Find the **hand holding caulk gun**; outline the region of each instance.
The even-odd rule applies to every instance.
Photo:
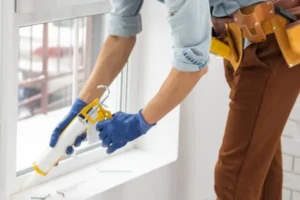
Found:
[[[129,56],[136,42],[136,36],[141,30],[140,18],[140,14],[136,15],[140,9],[135,6],[134,3],[130,6],[124,6],[125,1],[111,1],[114,9],[111,15],[110,34],[104,43],[93,70],[90,76],[78,97],[65,117],[57,126],[52,133],[50,143],[50,147],[34,164],[35,169],[40,175],[45,175],[57,164],[64,153],[72,154],[74,150],[73,147],[78,147],[86,137],[87,123],[96,123],[96,128],[99,133],[99,138],[102,142],[102,146],[106,148],[107,153],[110,154],[123,147],[128,143],[147,133],[156,123],[177,106],[190,92],[203,75],[208,71],[206,66],[208,59],[209,49],[205,50],[201,50],[211,43],[207,40],[203,45],[198,45],[199,41],[199,35],[203,35],[202,31],[194,26],[185,28],[180,23],[171,25],[179,31],[173,33],[177,39],[175,46],[184,46],[191,45],[194,49],[188,48],[186,52],[176,53],[178,57],[174,58],[173,67],[161,88],[158,92],[145,108],[133,114],[118,112],[111,116],[109,112],[103,108],[97,99],[102,97],[104,90],[97,89],[97,86],[102,85],[109,86],[120,72],[127,62]],[[202,8],[199,6],[197,1],[189,1],[186,12],[195,7],[202,13]],[[133,17],[130,23],[127,18],[122,19],[123,14],[118,11],[132,13]],[[97,113],[102,115],[97,120],[93,121],[88,118],[92,112]],[[183,32],[188,29],[194,32],[193,37],[187,38]],[[177,9],[171,6],[166,2],[167,6],[171,9]],[[208,30],[204,33],[209,36],[211,32]],[[189,16],[179,15],[181,19]],[[209,13],[205,12],[205,17],[209,17]],[[193,19],[197,23],[201,22],[197,19]],[[183,55],[183,54],[191,59],[186,59]],[[124,25],[125,21],[130,24]],[[176,26],[183,28],[179,30]],[[198,57],[195,52],[200,55]]]
[[[33,164],[33,168],[37,171],[36,172],[45,177],[51,169],[64,157],[66,150],[66,154],[72,154],[74,150],[72,146],[68,146],[70,145],[79,146],[86,137],[86,132],[89,127],[97,122],[112,118],[111,113],[102,107],[103,103],[106,99],[106,97],[104,100],[96,99],[88,105],[79,99],[76,99],[70,111],[62,122],[58,124],[58,125],[53,132],[51,137],[50,146],[52,148],[48,148]],[[99,89],[104,87],[108,92],[107,98],[109,95],[109,89],[105,86],[98,86]]]
[[[76,147],[80,146],[81,142],[85,140],[88,128],[97,123],[96,128],[100,131],[99,138],[102,142],[102,146],[107,148],[107,153],[109,154],[124,146],[131,141],[146,133],[153,125],[147,124],[141,115],[141,111],[137,114],[128,114],[120,112],[113,115],[103,107],[103,104],[109,95],[109,87],[101,85],[97,89],[105,88],[108,92],[107,97],[102,100],[96,98],[92,103],[88,104],[78,98],[74,102],[69,112],[61,122],[57,126],[52,133],[50,143],[50,147],[33,163],[33,167],[38,174],[45,176],[53,169],[64,156],[66,154],[71,155],[74,151],[73,146]],[[127,130],[131,132],[124,134],[115,134],[115,132],[120,133]]]
[[[91,74],[70,110],[64,118],[55,128],[51,136],[50,147],[32,164],[38,175],[46,176],[50,170],[54,168],[65,154],[69,155],[73,153],[75,147],[79,147],[81,143],[86,137],[86,130],[89,123],[96,123],[96,129],[99,133],[99,138],[108,154],[110,154],[123,147],[128,143],[144,135],[166,115],[183,101],[203,75],[208,71],[206,65],[208,61],[209,49],[210,40],[198,45],[204,33],[197,26],[187,27],[183,26],[177,23],[171,25],[178,32],[173,32],[175,38],[179,39],[173,44],[179,48],[189,46],[193,47],[181,52],[176,50],[177,57],[173,60],[173,67],[165,81],[159,90],[146,107],[133,114],[118,112],[112,115],[108,111],[104,109],[99,101],[106,90],[96,88],[100,85],[109,86],[121,71],[126,64],[133,48],[136,42],[136,36],[141,30],[140,18],[139,9],[133,3],[127,2],[131,5],[124,7],[125,0],[117,1],[112,1],[112,6],[115,8],[111,15],[111,20],[109,34],[100,52]],[[208,19],[209,13],[202,11],[206,9],[198,5],[198,1],[188,1],[188,7],[185,12],[189,12],[189,10],[195,8],[200,9],[198,13],[206,13],[205,17]],[[123,14],[117,12],[121,11],[133,16],[130,23],[127,18],[122,19]],[[194,31],[193,37],[187,38],[184,33],[187,30]],[[185,25],[198,23],[201,23],[197,18],[188,20],[192,22]],[[210,30],[205,28],[205,37],[210,35]],[[97,113],[98,116],[90,118],[93,113]],[[179,19],[186,17],[181,15]],[[181,29],[176,29],[180,25]]]

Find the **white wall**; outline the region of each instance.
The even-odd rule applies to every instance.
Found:
[[[214,167],[217,160],[218,151],[220,146],[224,130],[228,109],[229,97],[228,99],[229,89],[225,81],[223,68],[221,60],[212,57],[209,73],[201,80],[194,90],[183,103],[181,109],[181,128],[180,141],[179,164],[179,173],[180,177],[179,186],[179,199],[192,200],[196,199],[205,200],[213,200],[214,194],[213,187],[214,177],[213,179]]]
[[[282,139],[283,152],[284,170],[284,185],[283,200],[300,200],[300,97],[295,105],[283,134]]]

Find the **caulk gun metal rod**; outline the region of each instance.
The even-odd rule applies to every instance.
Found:
[[[91,116],[92,115],[98,110],[98,108],[94,106],[94,107],[91,108],[87,113],[87,114]]]

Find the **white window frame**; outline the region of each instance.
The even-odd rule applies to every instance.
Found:
[[[16,175],[16,160],[17,108],[18,68],[19,28],[22,27],[41,23],[87,16],[109,12],[111,8],[108,0],[95,3],[91,3],[47,10],[38,10],[35,12],[20,13],[16,12],[16,5],[14,1],[0,0],[0,121],[0,195],[0,199],[9,199],[10,195],[21,190],[21,186],[27,178],[33,172],[29,172],[19,177]],[[105,158],[104,150],[100,148],[95,148],[77,156],[69,159],[65,162],[61,162],[57,169],[52,171],[44,180],[36,183],[37,184],[41,183],[75,170]],[[119,94],[124,98],[119,105],[123,107],[127,106],[126,101],[127,97],[123,93],[128,91],[122,90],[123,94]],[[122,74],[120,84],[127,84],[127,70]]]
[[[58,0],[54,0],[50,1],[46,0],[15,0],[16,4],[16,12],[25,14],[28,13],[36,13],[38,9],[40,11],[52,10],[56,10],[62,8],[70,8],[76,6],[87,6],[85,5],[91,6],[89,5],[95,6],[100,3],[107,1],[105,0],[62,0],[64,1]]]
[[[98,14],[105,13],[109,12],[111,10],[111,6],[108,0],[101,0],[97,3],[77,4],[68,6],[58,7],[54,7],[46,9],[36,9],[38,8],[32,9],[24,8],[24,12],[17,12],[18,6],[14,5],[16,22],[20,27],[24,26],[28,26],[34,24],[39,24],[41,23],[55,21],[67,19],[92,15]],[[37,1],[35,0],[15,0],[15,2],[20,1]],[[78,1],[76,0],[67,0],[70,1]],[[27,5],[25,2],[23,6]],[[87,1],[93,1],[91,0],[84,0]]]

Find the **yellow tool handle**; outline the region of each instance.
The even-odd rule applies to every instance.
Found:
[[[99,99],[95,99],[92,103],[86,106],[80,113],[81,114],[92,124],[94,124],[98,121],[101,121],[105,119],[109,119],[113,117],[112,116],[111,112],[103,108],[102,105],[99,104]],[[98,108],[98,112],[97,113],[96,118],[93,119],[92,117],[88,115],[88,111],[93,107],[97,107]]]
[[[211,43],[211,50],[210,48],[211,53],[212,53],[218,56],[225,58],[225,59],[229,59],[231,51],[229,46],[220,40],[219,40],[214,37],[213,36]]]

